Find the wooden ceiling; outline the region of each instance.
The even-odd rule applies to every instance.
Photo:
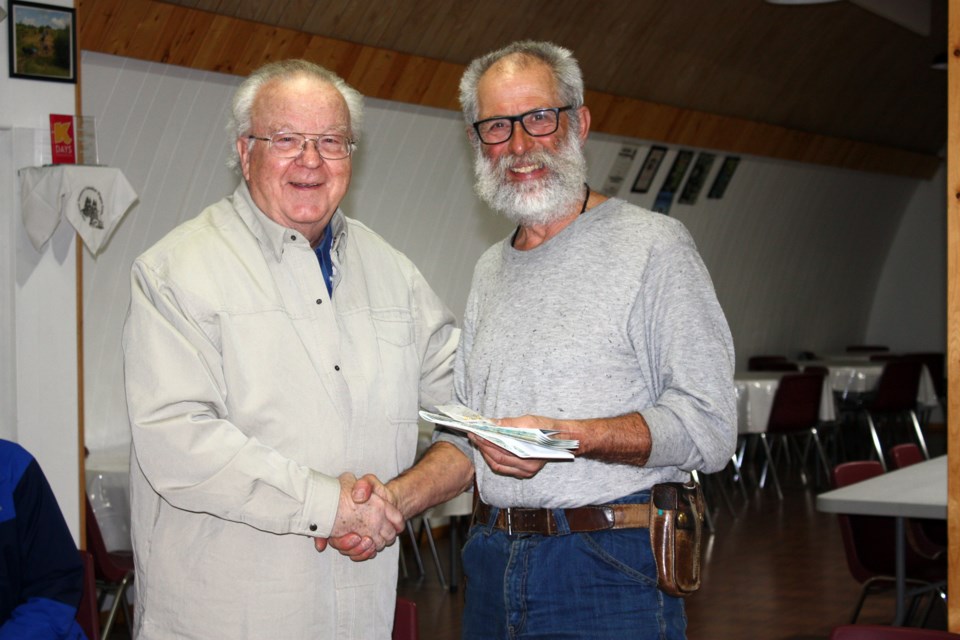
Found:
[[[946,51],[946,0],[933,0],[930,36],[922,36],[847,1],[807,6],[776,6],[760,0],[296,0],[265,2],[261,0],[165,0],[178,5],[463,65],[478,55],[520,38],[547,39],[572,49],[582,65],[587,86],[596,91],[843,138],[933,154],[941,152],[946,137],[946,73],[929,67],[933,57]]]

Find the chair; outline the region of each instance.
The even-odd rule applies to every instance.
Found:
[[[853,578],[862,585],[860,593],[850,623],[855,623],[868,595],[895,588],[896,582],[895,552],[896,548],[896,526],[894,517],[837,514],[848,568]],[[941,599],[945,598],[946,573],[947,569],[945,559],[933,560],[922,556],[908,543],[905,548],[906,584],[920,588],[914,591],[914,599],[925,592],[935,592]],[[833,471],[833,481],[836,488],[844,487],[882,474],[885,470],[879,461],[849,461],[836,466]],[[925,619],[935,599],[931,598],[923,617]]]
[[[790,362],[785,356],[777,355],[757,355],[749,358],[748,363],[748,371],[798,371],[798,366],[794,363]]]
[[[789,443],[789,436],[808,435],[807,449],[811,440],[828,479],[829,469],[818,431],[820,403],[822,394],[823,376],[813,373],[786,374],[780,381],[774,397],[766,432],[759,434],[767,458],[761,478],[761,487],[764,483],[767,471],[769,467],[779,499],[783,496],[775,463],[768,437],[776,437]],[[802,469],[806,456],[806,447],[803,453],[799,452],[801,460],[801,475],[806,484],[806,477]]]
[[[899,358],[885,363],[875,394],[865,405],[863,410],[868,426],[870,437],[880,463],[886,472],[887,465],[874,417],[887,417],[895,420],[905,416],[909,418],[924,458],[929,458],[929,454],[921,426],[916,413],[916,401],[923,364],[917,360]]]
[[[895,627],[876,625],[844,625],[833,628],[828,640],[960,640],[960,635],[944,631],[906,627]]]
[[[86,512],[86,535],[88,548],[92,555],[95,571],[98,594],[97,609],[101,610],[108,595],[113,595],[113,602],[101,633],[102,640],[108,640],[118,611],[122,608],[130,636],[133,637],[132,617],[127,608],[122,606],[126,599],[126,593],[134,579],[134,565],[132,551],[107,551],[103,537],[89,498],[85,496]]]
[[[918,519],[907,519],[907,534],[915,548],[923,555],[932,558],[938,557],[946,553],[948,540],[946,522],[938,520]],[[891,465],[895,470],[924,461],[923,454],[917,445],[912,443],[904,443],[890,448]]]
[[[86,551],[79,551],[84,567],[83,593],[77,611],[76,619],[88,640],[101,640],[100,631],[99,608],[97,604],[95,569],[92,553]]]
[[[847,353],[889,352],[889,347],[882,345],[870,345],[849,345],[845,348]]]
[[[396,604],[394,623],[392,633],[392,640],[418,640],[419,636],[418,614],[416,603],[408,599],[398,596]]]

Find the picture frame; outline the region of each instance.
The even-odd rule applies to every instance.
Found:
[[[17,0],[10,0],[8,7],[9,74],[11,78],[21,78],[56,82],[77,83],[77,48],[75,10],[70,7],[61,7]]]
[[[656,197],[652,210],[661,213],[668,215],[674,198],[693,159],[694,152],[691,150],[679,150],[667,175],[667,176]]]
[[[667,152],[666,147],[660,146],[652,146],[649,151],[639,171],[631,189],[632,193],[644,193],[648,192],[661,163]]]
[[[740,161],[740,158],[735,156],[727,156],[724,160],[707,195],[708,199],[718,199],[722,198],[727,188]]]
[[[695,205],[699,195],[703,187],[716,156],[712,153],[700,152],[694,162],[690,175],[687,179],[677,203],[688,205]]]

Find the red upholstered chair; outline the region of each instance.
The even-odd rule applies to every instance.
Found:
[[[875,625],[842,625],[832,630],[829,640],[960,640],[960,635],[944,631],[906,627],[895,627]]]
[[[907,535],[910,536],[911,544],[923,555],[934,558],[946,553],[948,541],[946,521],[925,519],[907,519]],[[924,461],[923,455],[918,446],[912,442],[893,446],[890,451],[891,465],[892,469],[899,469]]]
[[[848,568],[853,578],[863,585],[850,622],[855,623],[867,596],[895,588],[895,554],[896,544],[895,517],[849,515],[839,514],[838,517]],[[906,582],[910,586],[933,592],[924,619],[936,598],[943,599],[947,569],[945,558],[932,559],[921,556],[911,545],[906,544]],[[836,466],[833,471],[834,487],[841,488],[883,474],[884,470],[879,461],[850,461]]]
[[[783,497],[775,462],[770,443],[774,439],[779,439],[788,447],[792,436],[807,436],[808,446],[811,441],[815,446],[815,454],[822,464],[825,475],[829,478],[829,471],[824,451],[818,434],[819,412],[824,376],[813,373],[798,373],[782,376],[774,396],[766,432],[760,433],[760,438],[767,458],[761,478],[761,485],[763,485],[768,467],[773,478],[778,497]],[[794,447],[801,462],[801,474],[805,483],[806,476],[802,469],[806,453],[806,449],[801,453],[798,447]]]
[[[923,365],[920,361],[902,358],[886,361],[874,397],[863,407],[872,443],[882,466],[886,470],[887,466],[880,435],[877,426],[882,420],[886,427],[895,424],[902,419],[908,419],[912,425],[916,438],[925,458],[929,458],[926,442],[916,412],[918,390]],[[885,431],[888,441],[892,436],[888,427]]]
[[[88,640],[101,640],[100,631],[99,608],[97,604],[96,581],[93,557],[89,551],[80,551],[84,569],[83,593],[77,612],[76,619],[79,625],[84,632]]]
[[[93,557],[98,595],[97,607],[99,612],[105,602],[107,595],[113,594],[114,600],[101,633],[102,640],[108,640],[117,613],[122,607],[130,636],[133,637],[133,627],[131,615],[125,605],[127,589],[132,585],[134,578],[134,565],[132,551],[107,551],[103,537],[89,498],[86,498],[86,530],[87,546]]]
[[[418,617],[416,603],[408,599],[398,596],[396,605],[395,614],[394,625],[392,633],[392,640],[418,640],[419,636]]]

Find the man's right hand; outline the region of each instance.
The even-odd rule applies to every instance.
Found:
[[[329,539],[317,538],[315,544],[318,551],[322,551],[329,545],[356,562],[374,558],[380,550],[393,543],[397,534],[403,531],[405,524],[403,517],[395,505],[396,499],[376,477],[370,474],[363,476],[359,481],[350,473],[340,475],[341,493],[335,524]]]

